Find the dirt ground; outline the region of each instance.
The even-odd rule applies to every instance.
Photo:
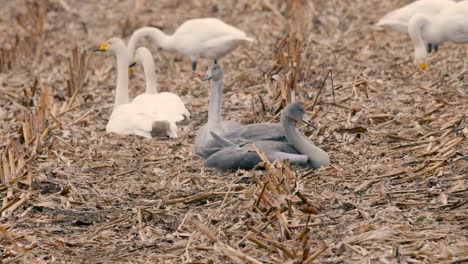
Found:
[[[389,30],[375,30],[372,25],[385,13],[411,1],[349,0],[286,1],[264,0],[216,1],[148,0],[72,1],[68,0],[1,0],[0,16],[0,195],[3,199],[0,220],[0,263],[391,263],[468,263],[468,184],[467,71],[466,46],[443,44],[437,54],[431,55],[428,71],[420,71],[412,63],[413,49],[408,36]],[[189,58],[160,50],[150,41],[142,43],[153,51],[161,91],[172,91],[182,97],[192,117],[176,139],[146,139],[105,133],[105,126],[112,109],[115,84],[115,58],[110,54],[94,54],[88,51],[113,36],[127,38],[137,28],[147,25],[157,26],[169,33],[187,19],[208,16],[218,17],[255,37],[257,42],[238,49],[220,61],[225,73],[224,118],[244,123],[277,121],[281,108],[292,99],[301,102],[315,119],[317,129],[300,128],[318,145],[329,153],[332,163],[330,167],[309,171],[279,163],[265,164],[266,170],[223,173],[203,168],[203,162],[191,156],[191,146],[197,129],[207,121],[208,83],[200,80],[211,62],[201,59],[197,71],[192,73]],[[130,82],[132,97],[145,90],[142,69],[138,67]],[[333,74],[333,85],[329,77],[320,90],[328,72]]]

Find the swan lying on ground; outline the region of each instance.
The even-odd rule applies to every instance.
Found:
[[[435,15],[445,8],[450,6],[456,3],[452,0],[417,0],[405,6],[388,13],[377,22],[376,25],[378,27],[389,27],[399,32],[408,34],[408,24],[410,19],[416,14],[421,14],[431,16]],[[434,43],[428,43],[427,50],[430,53],[433,47],[436,52],[438,49],[438,45]]]
[[[240,123],[232,121],[222,121],[221,112],[222,106],[223,82],[223,78],[224,74],[219,65],[213,63],[211,73],[203,78],[205,80],[210,80],[209,104],[208,115],[208,122],[200,128],[197,133],[194,141],[193,154],[204,159],[208,158],[212,154],[221,149],[222,147],[211,135],[210,131],[214,132],[220,135],[222,135],[242,126]]]
[[[415,48],[414,63],[419,66],[419,68],[423,70],[427,68],[427,64],[425,60],[428,55],[428,51],[426,49],[426,43],[439,44],[449,41],[460,44],[468,43],[468,1],[462,1],[451,5],[449,7],[445,8],[436,15],[432,16],[421,14],[417,14],[412,17],[409,22],[408,27],[409,34],[413,42]]]
[[[297,103],[293,103],[284,108],[282,113],[280,122],[287,140],[287,142],[264,140],[246,143],[237,144],[229,143],[229,140],[213,133],[213,136],[225,147],[210,156],[205,162],[205,166],[225,171],[231,171],[239,169],[249,170],[254,168],[258,163],[262,161],[252,146],[254,144],[272,162],[275,160],[287,160],[293,164],[299,165],[309,169],[316,169],[330,164],[329,155],[319,147],[315,146],[311,140],[302,134],[294,127],[294,123],[305,121],[309,119],[303,107]]]
[[[193,19],[186,21],[176,29],[172,35],[168,35],[156,28],[152,27],[143,27],[135,31],[130,38],[128,42],[128,47],[132,55],[139,40],[146,36],[151,37],[163,50],[176,51],[190,57],[192,64],[192,70],[196,70],[197,62],[198,58],[205,58],[214,60],[216,64],[218,59],[231,52],[241,44],[254,41],[254,39],[247,37],[246,33],[233,26],[227,24],[216,18],[202,18],[198,19]]]
[[[150,51],[146,47],[141,47],[136,50],[135,54],[134,61],[131,65],[141,64],[143,67],[146,84],[146,88],[145,93],[136,97],[133,101],[133,103],[146,105],[154,111],[158,112],[160,116],[172,123],[177,122],[190,118],[190,114],[179,96],[173,93],[167,92],[163,92],[159,93],[159,87],[156,76],[154,60]]]
[[[123,135],[133,134],[147,138],[151,138],[160,135],[161,132],[172,138],[176,137],[177,128],[174,123],[167,120],[162,116],[160,112],[156,111],[148,105],[143,103],[144,99],[130,102],[129,96],[128,85],[129,80],[128,75],[128,63],[130,59],[130,54],[124,42],[118,38],[112,38],[104,43],[98,48],[93,51],[110,51],[115,54],[117,62],[117,82],[116,86],[114,107],[106,127],[106,132],[111,133],[111,132]],[[144,98],[152,94],[145,94],[138,96]]]

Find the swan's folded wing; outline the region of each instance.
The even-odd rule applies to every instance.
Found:
[[[451,16],[445,20],[444,27],[445,34],[448,36],[451,41],[458,43],[468,43],[468,4],[466,9],[465,7],[465,12],[463,13],[459,13],[452,16]]]
[[[257,124],[250,124],[243,127],[241,132],[239,136],[240,141],[249,142],[264,140],[280,141],[284,142],[286,139],[281,125],[273,123],[259,123]]]
[[[261,160],[257,153],[251,150],[251,146],[247,145],[240,147],[235,145],[228,147],[224,148],[218,151],[209,157],[205,162],[205,167],[215,168],[224,171],[234,171],[240,169],[244,169],[249,170],[255,167]]]
[[[106,131],[115,133],[123,135],[134,134],[147,138],[151,138],[151,134],[153,119],[153,117],[144,113],[139,112],[135,106],[129,105],[123,105],[119,107],[113,111],[106,127]]]

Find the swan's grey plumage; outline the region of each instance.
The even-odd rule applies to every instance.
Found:
[[[278,160],[288,160],[293,164],[300,165],[310,169],[315,169],[324,166],[328,166],[330,162],[328,154],[320,148],[316,147],[312,141],[297,131],[293,124],[304,120],[308,117],[303,107],[297,103],[292,103],[285,108],[281,116],[281,123],[282,129],[287,140],[287,142],[264,140],[229,145],[233,142],[219,135],[215,135],[215,139],[220,140],[219,144],[226,147],[210,156],[205,162],[205,166],[222,170],[253,169],[257,163],[261,161],[253,148],[253,143],[261,151],[265,153],[266,157],[271,161]]]
[[[221,113],[223,86],[223,78],[224,74],[221,68],[218,64],[213,64],[211,71],[212,72],[203,79],[210,79],[210,97],[208,117],[208,123],[201,127],[195,139],[193,154],[205,159],[214,153],[223,148],[222,140],[215,140],[210,132],[214,132],[220,135],[225,139],[234,144],[245,142],[250,142],[263,140],[286,141],[286,139],[281,124],[265,123],[261,123],[242,125],[237,122],[229,121],[221,121]]]
[[[244,143],[223,148],[208,158],[205,162],[205,166],[208,167],[215,168],[226,171],[233,171],[239,169],[249,170],[255,167],[258,163],[262,161],[254,149],[253,144],[262,152],[263,152],[270,161],[279,160],[283,161],[287,160],[293,164],[302,165],[306,164],[308,160],[308,156],[300,154],[292,145],[285,142],[260,140],[252,143]]]
[[[263,140],[269,140],[285,142],[286,140],[281,124],[271,123],[256,123],[252,124],[245,125],[234,130],[229,133],[227,133],[224,137],[230,141],[236,143],[247,142],[251,142]]]
[[[205,159],[209,157],[209,156],[222,148],[222,146],[211,136],[210,131],[212,131],[220,135],[224,135],[225,133],[230,132],[242,126],[240,123],[232,121],[222,121],[221,115],[223,86],[223,77],[224,73],[219,65],[213,64],[211,71],[204,79],[210,79],[210,88],[208,118],[208,122],[199,129],[194,141],[193,154]]]

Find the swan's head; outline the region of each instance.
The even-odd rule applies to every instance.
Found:
[[[287,119],[292,121],[295,123],[306,122],[304,123],[310,124],[310,118],[303,107],[303,106],[296,102],[294,102],[285,107],[283,111],[282,116],[287,117]]]
[[[103,43],[97,48],[92,51],[96,51],[102,52],[107,51],[118,52],[127,48],[123,40],[115,37],[116,38],[112,38]]]
[[[206,75],[202,78],[203,81],[208,80],[218,81],[223,79],[224,74],[222,68],[217,64],[213,64],[212,69],[211,67],[211,72]]]
[[[427,47],[427,43],[423,36],[427,29],[427,28],[431,26],[431,21],[429,17],[425,15],[421,14],[416,14],[408,21],[408,32],[412,41],[414,45],[414,62],[421,70],[425,70],[428,66],[427,67],[426,59],[428,55]]]
[[[135,54],[132,62],[130,66],[131,67],[132,67],[137,64],[143,64],[145,60],[151,59],[152,57],[151,53],[147,48],[143,47],[139,47],[135,52]]]
[[[419,47],[415,47],[414,58],[414,64],[418,66],[418,68],[422,70],[426,70],[428,67],[427,61],[428,53],[425,46],[423,48]]]

